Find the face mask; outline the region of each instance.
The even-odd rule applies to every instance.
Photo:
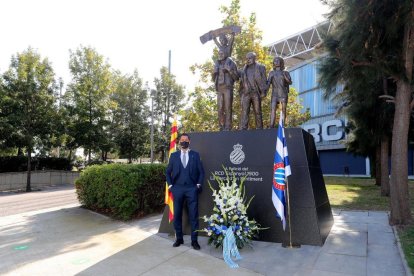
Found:
[[[180,146],[184,149],[187,149],[189,146],[189,142],[180,142]]]

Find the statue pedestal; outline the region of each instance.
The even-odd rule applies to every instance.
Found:
[[[211,175],[223,176],[224,172],[223,166],[232,169],[240,175],[248,174],[245,184],[247,200],[255,196],[247,212],[250,219],[254,219],[264,228],[269,227],[269,229],[260,231],[258,240],[279,243],[289,243],[289,223],[286,224],[286,231],[283,231],[280,218],[276,217],[276,211],[271,200],[272,196],[273,166],[277,133],[277,129],[260,130],[191,133],[191,148],[200,153],[206,174],[202,192],[199,196],[199,216],[211,215],[214,203],[208,181],[216,188],[217,184]],[[290,198],[292,243],[307,245],[323,245],[329,233],[333,223],[333,218],[317,153],[312,136],[300,128],[286,128],[285,131],[292,174],[288,179]],[[174,233],[173,225],[168,223],[168,207],[167,205],[158,231],[162,233]],[[184,211],[183,221],[184,233],[189,235],[190,229],[186,213]],[[205,223],[200,219],[200,229],[205,228]]]

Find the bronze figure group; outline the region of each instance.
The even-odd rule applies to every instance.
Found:
[[[215,63],[213,75],[213,79],[217,93],[217,97],[218,117],[220,130],[228,131],[232,129],[232,114],[233,92],[235,82],[240,80],[240,101],[241,105],[239,129],[244,130],[248,129],[249,115],[252,106],[254,112],[256,129],[263,129],[263,124],[261,104],[266,95],[268,90],[272,85],[271,106],[270,123],[269,127],[274,129],[277,108],[280,103],[285,119],[286,117],[286,108],[288,101],[289,86],[292,82],[289,72],[285,70],[283,57],[275,57],[273,61],[273,69],[266,78],[266,67],[256,61],[256,54],[250,51],[246,56],[246,63],[242,69],[238,70],[237,66],[231,57],[234,39],[235,35],[241,31],[241,28],[237,26],[227,26],[207,33],[199,38],[203,44],[210,40],[214,40],[218,48],[218,59]]]

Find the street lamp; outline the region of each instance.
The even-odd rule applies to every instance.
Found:
[[[153,103],[156,92],[156,90],[151,90],[148,85],[148,83],[147,82],[146,87],[147,91],[150,93],[151,101],[151,130],[150,139],[151,155],[150,154],[151,165],[154,161],[154,120]]]

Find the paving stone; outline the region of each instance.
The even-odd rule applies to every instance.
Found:
[[[331,231],[330,236],[325,243],[323,250],[326,253],[344,254],[349,255],[365,257],[367,256],[367,233],[363,232],[338,231]]]
[[[364,232],[368,232],[368,225],[365,223],[347,222],[336,222],[333,226],[331,230],[332,231],[349,231]]]
[[[350,274],[340,273],[329,271],[313,270],[309,273],[306,272],[308,271],[303,271],[303,273],[300,272],[294,275],[302,276],[304,275],[315,276],[350,276],[355,274]]]
[[[155,275],[177,275],[181,276],[190,275],[227,275],[231,276],[233,275],[237,276],[252,275],[261,275],[243,268],[233,269],[228,267],[224,262],[220,261],[215,258],[193,250],[189,250],[181,254],[176,256],[146,272],[147,273],[141,274],[146,276]]]
[[[363,223],[367,223],[368,217],[368,212],[366,211],[342,211],[341,214],[335,217],[335,223],[336,221],[341,222],[352,222]]]
[[[393,230],[391,226],[387,224],[388,225],[373,223],[369,223],[368,225],[367,223],[368,232],[374,232],[389,233],[393,233]]]
[[[389,246],[391,245],[374,245],[370,244],[368,247],[368,252],[367,263],[370,269],[374,269],[378,270],[380,268],[394,268],[394,270],[404,270],[404,268],[401,257],[400,258],[399,251],[397,245]]]
[[[318,258],[313,269],[316,270],[348,274],[355,275],[366,275],[366,258],[362,257],[352,256],[346,255],[325,253],[321,253]]]
[[[387,245],[392,246],[396,244],[396,240],[394,234],[394,233],[381,232],[377,231],[371,231],[369,232],[368,233],[368,244]]]

